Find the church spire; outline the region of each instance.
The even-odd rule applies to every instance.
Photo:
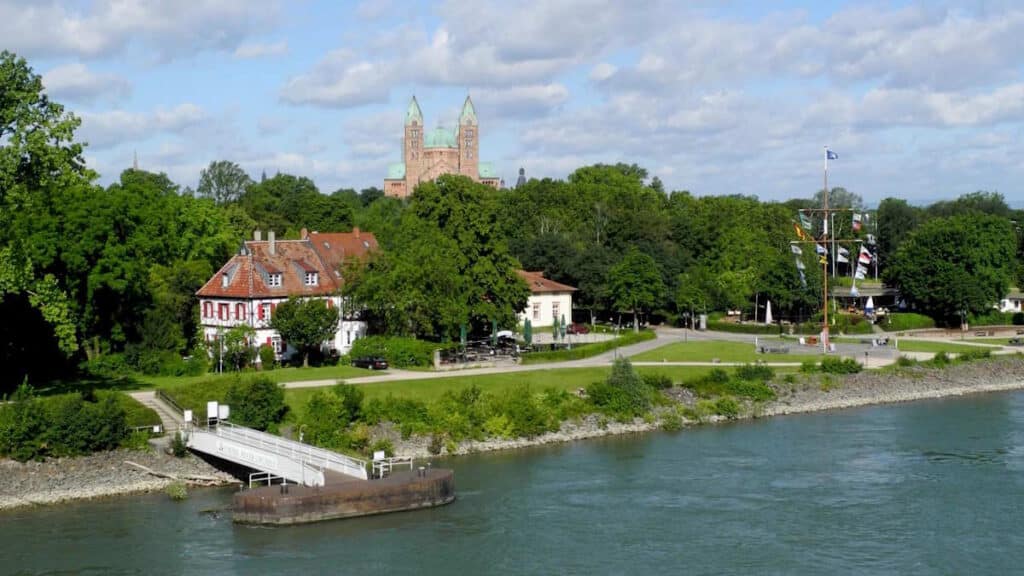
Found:
[[[408,125],[415,122],[422,126],[423,124],[423,118],[422,113],[415,95],[414,95],[411,100],[407,110],[405,123]]]
[[[477,125],[477,119],[474,106],[469,95],[467,94],[462,110],[459,121],[459,124],[464,124]]]

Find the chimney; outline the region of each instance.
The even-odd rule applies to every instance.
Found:
[[[300,232],[300,238],[304,240],[308,239],[309,235],[308,229],[304,227],[303,227]]]
[[[259,228],[254,231],[254,241],[258,242],[262,241],[262,232]]]
[[[268,252],[271,256],[276,254],[276,247],[275,232],[271,229],[268,233],[268,244],[269,242]]]
[[[360,238],[360,231],[359,227],[355,226],[357,227],[353,227],[352,232],[357,240]]]

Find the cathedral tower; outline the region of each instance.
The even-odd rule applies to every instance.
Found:
[[[479,128],[475,110],[471,98],[467,95],[460,115],[458,129],[459,168],[458,172],[475,180],[479,179]]]
[[[424,141],[424,125],[422,112],[415,96],[413,96],[408,107],[405,121],[404,142],[404,153],[405,173],[403,177],[406,182],[407,191],[411,191],[418,182],[418,176],[423,170],[425,163],[423,155]]]

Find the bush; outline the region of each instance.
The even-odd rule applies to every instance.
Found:
[[[224,398],[225,403],[231,406],[231,420],[241,425],[261,430],[266,430],[273,424],[280,423],[287,409],[284,399],[284,388],[267,377],[258,377],[245,381],[239,381],[233,384]]]
[[[703,377],[697,378],[683,385],[692,390],[699,396],[706,398],[727,395],[746,397],[756,401],[763,401],[775,398],[775,393],[765,382],[733,379],[725,370],[715,368]]]
[[[616,360],[606,381],[593,384],[587,387],[588,396],[593,404],[603,412],[619,419],[627,419],[642,415],[651,409],[651,390],[633,368],[628,359],[622,358]]]
[[[387,439],[378,439],[371,444],[369,451],[369,455],[372,457],[373,453],[379,451],[383,451],[386,457],[391,457],[395,455],[393,443]]]
[[[991,357],[991,351],[987,349],[980,349],[979,349],[962,352],[958,354],[956,360],[959,362],[969,362],[983,359],[987,359]]]
[[[369,336],[354,340],[349,356],[353,358],[364,357],[384,357],[391,366],[400,368],[417,366],[428,367],[433,365],[433,356],[436,349],[452,346],[405,337]]]
[[[276,355],[272,346],[263,343],[258,349],[258,354],[261,364],[262,370],[271,370],[275,367],[276,359]]]
[[[809,374],[818,372],[820,369],[819,363],[815,360],[808,359],[802,362],[800,368],[800,372]]]
[[[948,355],[945,351],[937,352],[929,362],[932,365],[938,367],[942,367],[947,365],[951,362]]]
[[[863,369],[862,365],[852,358],[827,357],[822,360],[820,368],[822,372],[829,374],[853,374],[858,373]]]
[[[172,455],[178,458],[184,458],[188,453],[187,445],[180,431],[176,431],[174,437],[172,438],[170,446]]]
[[[920,313],[889,313],[884,321],[880,322],[880,326],[886,331],[895,332],[919,329],[935,328],[935,321],[931,318]]]
[[[843,314],[839,314],[829,317],[835,319],[835,324],[832,330],[835,332],[847,334],[871,334],[873,331],[872,323],[864,317],[859,315]]]
[[[715,413],[725,417],[728,419],[734,419],[738,417],[740,413],[740,405],[735,399],[729,396],[725,396],[718,399],[714,402],[714,407]]]
[[[166,492],[169,498],[174,501],[182,501],[187,499],[188,495],[186,484],[181,481],[176,481],[166,487]]]
[[[918,364],[917,360],[903,355],[899,355],[896,362],[898,367],[910,367],[917,366]]]
[[[768,382],[774,377],[774,370],[769,366],[757,364],[746,364],[736,368],[735,373],[737,378],[741,380]]]
[[[660,373],[649,373],[641,375],[641,378],[646,385],[654,389],[661,390],[668,389],[673,387],[673,381],[668,375]]]
[[[983,314],[969,315],[966,320],[970,326],[991,326],[1012,325],[1014,314],[993,309]]]
[[[131,450],[143,452],[147,452],[150,450],[149,439],[150,436],[148,432],[144,430],[133,430],[122,442],[122,446]]]
[[[1013,325],[1024,325],[1024,312],[1017,312],[1012,315],[1011,321]]]
[[[575,345],[572,349],[564,349],[549,351],[530,352],[522,355],[522,364],[532,364],[548,362],[565,361],[589,358],[620,347],[630,345],[644,341],[655,339],[657,334],[648,330],[643,330],[639,333],[627,332],[613,339],[595,343]]]
[[[434,433],[431,437],[427,448],[429,453],[433,455],[439,455],[444,447],[444,439],[442,434]]]
[[[669,410],[664,413],[661,420],[662,428],[667,431],[677,431],[683,428],[683,420],[681,415],[678,410],[672,409],[674,410]]]
[[[344,433],[351,421],[350,415],[345,408],[342,400],[339,396],[328,391],[318,390],[309,399],[299,428],[302,435],[302,441],[318,446],[335,449],[347,448],[348,443]]]
[[[749,324],[742,324],[727,322],[713,321],[709,321],[707,325],[708,330],[734,333],[753,334],[769,334],[773,335],[781,333],[781,327],[777,325]]]

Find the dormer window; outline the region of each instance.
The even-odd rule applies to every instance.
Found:
[[[305,286],[318,286],[318,272],[305,272]]]
[[[282,287],[282,275],[279,273],[269,273],[268,276],[268,287]]]
[[[223,288],[227,288],[229,286],[230,280],[229,276],[225,273],[226,274],[222,274],[222,286]]]

